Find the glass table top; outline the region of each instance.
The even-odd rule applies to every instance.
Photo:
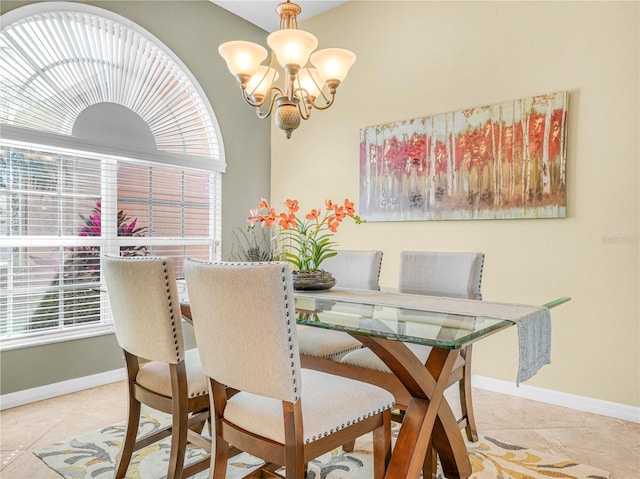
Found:
[[[295,302],[298,324],[385,338],[447,349],[458,349],[479,339],[513,325],[514,321],[483,316],[472,316],[419,310],[396,306],[367,304],[324,299],[305,295],[295,295]]]

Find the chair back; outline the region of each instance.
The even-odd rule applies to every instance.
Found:
[[[322,264],[323,269],[331,273],[336,280],[336,286],[349,289],[370,290],[380,291],[379,282],[383,252],[378,250],[339,250],[337,255],[326,259]]]
[[[290,402],[296,402],[300,392],[300,363],[293,289],[289,265],[284,262],[252,263],[217,263],[188,259],[185,263],[185,272],[194,328],[202,365],[205,374],[219,382],[235,389]]]
[[[414,251],[402,251],[400,259],[400,268],[399,291],[405,293],[420,294],[451,295],[463,297],[474,295],[477,300],[480,293],[484,257],[484,253],[446,252]]]
[[[176,364],[184,359],[184,348],[181,323],[182,319],[173,263],[170,258],[152,257],[117,257],[103,256],[103,271],[106,282],[114,322],[117,341],[122,349],[136,356],[150,360]]]

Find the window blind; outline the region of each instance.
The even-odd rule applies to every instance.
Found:
[[[183,258],[214,258],[217,229],[216,201],[219,197],[219,173],[126,158],[81,154],[43,147],[33,147],[4,141],[0,146],[0,338],[5,347],[60,333],[110,327],[111,318],[108,300],[104,291],[100,266],[100,255],[144,256],[148,255],[167,256],[174,259],[177,277],[182,276]]]
[[[0,32],[0,123],[63,135],[72,135],[78,116],[89,107],[104,102],[121,105],[138,115],[151,131],[158,151],[176,154],[184,154],[208,158],[210,167],[222,172],[225,168],[223,146],[214,112],[195,78],[178,57],[150,33],[126,19],[106,10],[78,3],[43,2],[12,10],[2,15],[2,28]]]

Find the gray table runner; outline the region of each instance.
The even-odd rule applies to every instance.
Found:
[[[296,293],[302,296],[310,296],[332,300],[356,303],[365,303],[386,306],[391,306],[445,313],[473,316],[484,316],[515,322],[518,328],[519,350],[519,365],[516,383],[528,380],[537,373],[542,366],[550,364],[551,330],[550,311],[545,307],[433,296],[371,291],[349,290],[335,288],[329,291],[302,293]]]

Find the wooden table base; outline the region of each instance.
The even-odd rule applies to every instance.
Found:
[[[385,363],[404,385],[412,397],[408,405],[385,477],[385,479],[418,479],[426,461],[432,464],[431,447],[435,448],[440,458],[444,473],[446,478],[465,479],[471,475],[471,466],[466,447],[453,413],[444,395],[454,364],[459,354],[459,349],[449,350],[434,348],[429,356],[426,365],[420,362],[410,349],[402,342],[384,338],[350,333],[368,347]]]

